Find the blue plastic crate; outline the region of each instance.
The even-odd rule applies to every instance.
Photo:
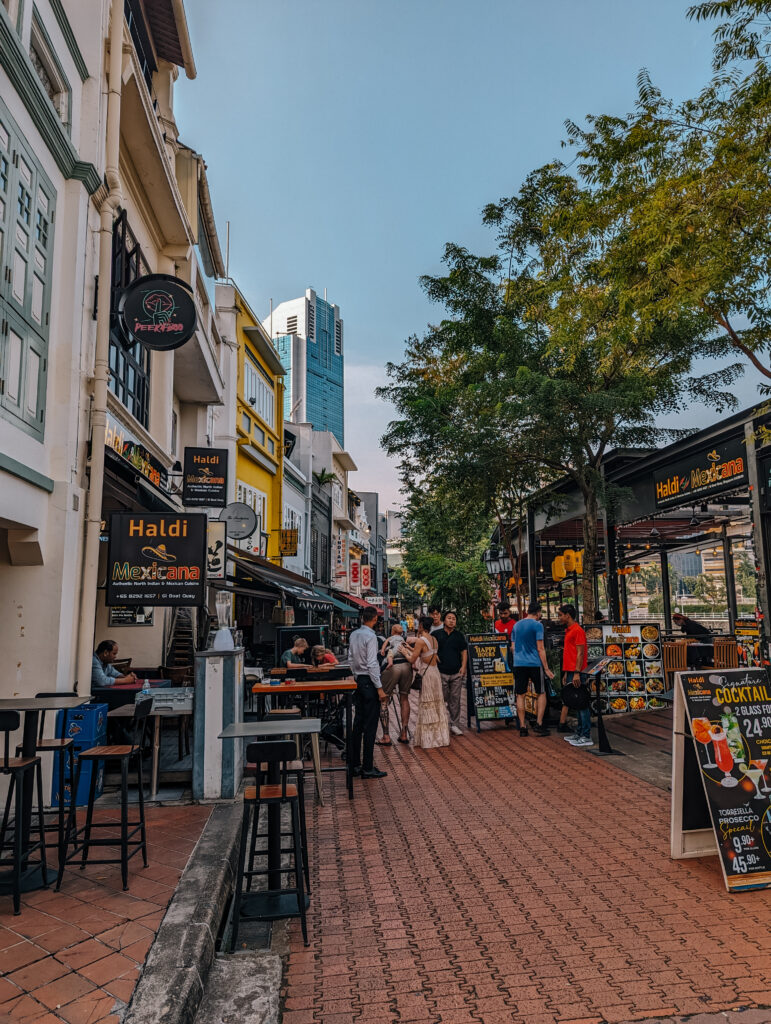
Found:
[[[57,712],[56,723],[56,737],[61,736],[62,722],[66,714],[66,737],[72,739],[81,746],[85,743],[96,745],[104,739],[106,732],[108,705],[104,703],[88,703],[76,708]]]
[[[98,761],[87,761],[83,763],[76,796],[76,806],[85,806],[88,802],[88,797],[91,778],[93,770],[97,772],[96,799],[102,795],[104,786],[104,760]],[[59,752],[54,753],[51,806],[59,807],[59,758],[63,755]],[[70,805],[69,758],[65,756],[65,807]],[[81,744],[73,744],[75,758],[74,771],[77,778],[78,760],[78,755],[82,751],[96,744],[90,743]]]

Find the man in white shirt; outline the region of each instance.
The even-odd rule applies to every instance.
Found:
[[[378,659],[378,640],[373,628],[378,617],[376,609],[366,609],[362,615],[362,626],[351,634],[349,645],[349,656],[352,672],[358,685],[354,699],[355,717],[352,733],[352,770],[363,778],[384,778],[388,773],[375,768],[373,757],[381,704],[388,700],[381,683]]]

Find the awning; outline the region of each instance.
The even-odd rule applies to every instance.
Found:
[[[359,611],[352,607],[331,594],[327,594],[321,591],[316,588],[316,593],[325,599],[331,602],[332,608],[343,616],[352,617],[358,617]]]
[[[363,610],[370,609],[379,612],[379,609],[375,606],[370,604],[366,601],[359,597],[345,592],[341,592],[341,596],[345,598],[346,600],[351,602],[358,608]]]
[[[294,604],[304,609],[328,614],[333,608],[327,595],[319,596],[309,581],[303,577],[277,566],[258,556],[242,550],[232,545],[228,545],[228,559],[234,563],[236,572],[234,583],[244,586],[254,582],[274,588],[290,598]]]

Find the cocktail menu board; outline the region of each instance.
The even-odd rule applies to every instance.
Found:
[[[485,720],[514,718],[515,711],[514,683],[509,642],[505,634],[492,633],[472,635],[467,637],[470,669],[474,695],[475,716],[478,722]]]
[[[755,618],[749,619],[740,618],[735,621],[734,628],[734,634],[736,638],[739,666],[749,668],[762,666],[761,643],[761,625]]]
[[[727,888],[731,891],[768,887],[771,882],[771,687],[766,669],[736,669],[678,673],[677,678],[684,694],[687,715],[695,747]]]
[[[667,707],[668,703],[660,695],[666,691],[662,660],[660,629],[657,623],[636,622],[632,623],[595,623],[585,625],[590,666],[600,659],[608,659],[603,671],[597,678],[602,712],[620,713]]]

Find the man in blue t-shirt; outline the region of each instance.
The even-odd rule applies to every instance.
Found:
[[[547,705],[544,674],[551,680],[555,674],[550,670],[546,657],[544,641],[544,628],[541,622],[541,604],[532,601],[528,606],[526,617],[515,624],[511,636],[514,653],[514,675],[517,710],[520,726],[520,736],[527,736],[528,732],[525,716],[525,696],[531,681],[537,695],[536,716],[537,720],[534,730],[538,735],[549,735],[549,730],[543,723]]]

